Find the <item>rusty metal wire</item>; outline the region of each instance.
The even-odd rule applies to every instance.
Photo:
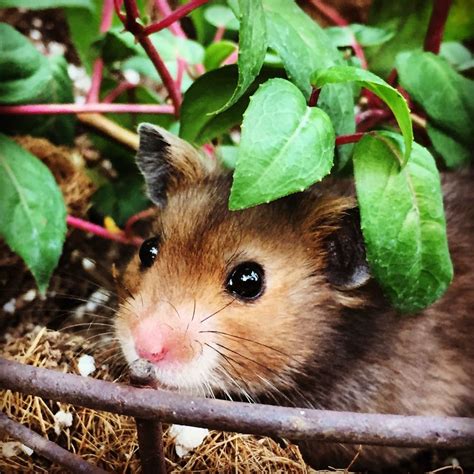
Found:
[[[25,365],[0,358],[0,387],[86,407],[147,419],[156,419],[164,422],[191,425],[227,431],[283,437],[291,440],[308,439],[330,442],[405,447],[446,448],[459,448],[474,446],[474,419],[451,417],[385,415],[290,408],[197,398],[160,390],[132,387]]]

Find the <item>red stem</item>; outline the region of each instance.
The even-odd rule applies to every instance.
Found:
[[[125,7],[127,14],[125,18],[122,15],[121,19],[125,28],[133,34],[135,38],[142,46],[155,67],[162,80],[164,85],[168,92],[174,107],[174,114],[177,118],[179,116],[181,101],[181,93],[179,89],[176,85],[167,68],[148,36],[143,26],[137,22],[135,16],[138,12],[135,0],[125,0]],[[116,10],[121,0],[115,0]],[[117,11],[120,17],[120,10]]]
[[[156,5],[163,17],[168,17],[173,14],[173,12],[170,7],[167,0],[156,0]],[[177,21],[169,25],[169,29],[177,36],[179,37],[188,38],[187,37],[179,22]]]
[[[100,88],[102,80],[103,72],[103,68],[104,64],[102,59],[98,58],[94,62],[90,88],[87,94],[86,101],[87,104],[94,104],[99,102],[99,96]]]
[[[365,134],[365,133],[360,132],[362,133],[357,133],[348,135],[344,135],[336,137],[335,144],[337,145],[341,145],[358,142]]]
[[[17,115],[15,114],[34,115],[47,114],[45,115],[67,114],[92,113],[143,113],[174,114],[174,109],[171,105],[143,104],[119,104],[95,103],[93,104],[41,104],[19,105],[10,106],[0,105],[0,114]]]
[[[226,29],[224,26],[219,26],[221,27],[218,27],[215,33],[213,40],[213,42],[216,42],[221,41],[225,33]]]
[[[341,27],[349,27],[349,22],[339,14],[339,12],[331,6],[325,3],[320,0],[309,0],[315,8],[329,20],[334,24]],[[354,54],[359,58],[361,65],[362,69],[367,69],[368,66],[363,49],[356,39],[354,34],[351,32],[352,41],[351,46],[354,51]]]
[[[148,35],[159,31],[169,26],[189,13],[204,4],[210,0],[191,0],[190,2],[178,8],[165,18],[160,21],[149,26],[145,28],[145,34]]]
[[[102,58],[97,58],[94,63],[90,89],[87,95],[86,100],[87,103],[95,103],[99,102],[99,95],[103,74],[103,68],[104,64]],[[109,29],[112,23],[114,5],[113,0],[104,0],[104,1],[100,26],[100,33],[106,33]]]
[[[122,81],[124,82],[121,82],[113,89],[102,99],[102,103],[105,103],[109,104],[113,102],[123,93],[129,90],[133,89],[137,87],[137,84],[133,84],[126,81]]]
[[[321,90],[321,88],[312,88],[311,94],[309,99],[308,102],[308,106],[312,107],[316,106],[318,101]]]
[[[75,228],[79,229],[83,231],[91,233],[98,236],[109,240],[113,240],[124,244],[131,245],[140,246],[143,241],[141,238],[135,237],[127,237],[124,232],[114,233],[109,231],[103,227],[84,220],[79,218],[68,215],[66,221],[69,226]]]
[[[150,217],[155,213],[156,213],[156,208],[150,208],[145,210],[141,211],[136,214],[132,215],[127,221],[125,225],[124,231],[126,236],[132,236],[133,234],[132,228],[135,223],[143,219]]]
[[[440,47],[444,32],[445,26],[451,5],[452,5],[452,0],[434,0],[433,8],[430,19],[429,24],[424,43],[424,50],[435,54],[439,54]]]

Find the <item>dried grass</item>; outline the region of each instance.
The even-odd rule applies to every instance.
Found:
[[[26,396],[6,390],[0,393],[0,409],[9,416],[92,463],[96,464],[111,472],[130,473],[140,472],[140,467],[134,420],[129,417],[77,407],[62,403],[46,401],[38,397]],[[169,472],[208,472],[229,473],[248,472],[271,473],[277,472],[298,473],[315,472],[306,466],[297,447],[289,443],[281,446],[270,438],[239,434],[211,431],[201,446],[181,459],[175,454],[173,440],[165,433],[165,450]],[[7,341],[1,351],[4,357],[32,365],[77,374],[77,361],[82,353],[92,353],[93,346],[82,336],[47,330],[45,327],[37,326],[21,337],[7,337]],[[65,469],[54,465],[34,454],[29,456],[22,452],[10,457],[0,456],[0,473],[63,473]],[[63,428],[58,436],[55,432],[54,414],[60,409],[73,414],[73,425],[69,428]],[[97,369],[93,376],[100,379],[112,381],[116,379],[106,364],[101,363],[101,355],[95,354]]]

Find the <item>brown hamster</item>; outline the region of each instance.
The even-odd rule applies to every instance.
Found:
[[[445,185],[446,208],[455,279],[444,297],[419,315],[398,315],[385,300],[368,270],[355,201],[347,185],[326,180],[307,191],[235,213],[226,208],[231,182],[229,175],[203,160],[192,147],[163,129],[142,123],[137,163],[145,177],[149,196],[159,208],[150,239],[144,243],[123,274],[124,300],[116,316],[116,332],[128,363],[140,357],[153,361],[158,379],[164,387],[203,396],[214,396],[292,406],[364,412],[428,415],[474,416],[474,304],[471,240],[474,235],[474,202],[471,171],[456,174]],[[301,445],[312,466],[346,467],[357,452],[357,446],[321,443]],[[357,467],[381,468],[412,456],[415,450],[366,446],[359,455]]]

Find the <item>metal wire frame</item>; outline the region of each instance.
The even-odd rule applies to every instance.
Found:
[[[307,439],[341,443],[404,447],[445,448],[464,448],[474,446],[474,419],[455,417],[387,415],[293,408],[198,398],[152,388],[138,388],[26,365],[0,358],[0,388],[81,406],[136,417],[142,464],[144,472],[165,472],[161,435],[161,422],[198,426],[219,430],[281,437],[293,440]],[[146,367],[134,368],[134,384],[145,385],[151,383]],[[4,423],[0,423],[0,429],[8,432],[26,445],[35,449],[29,438],[18,431],[8,431]],[[48,455],[48,448],[39,453],[56,462],[61,460]],[[97,472],[94,465],[90,471],[80,470],[79,465],[73,472]],[[71,465],[62,464],[71,469]]]

